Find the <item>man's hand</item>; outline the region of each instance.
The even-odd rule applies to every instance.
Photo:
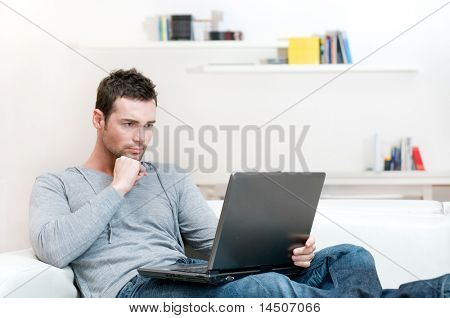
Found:
[[[293,254],[292,259],[294,261],[294,265],[305,268],[309,267],[311,264],[311,262],[314,257],[314,252],[316,248],[315,243],[315,238],[311,235],[306,242],[304,247],[297,248],[293,250]]]
[[[122,156],[116,160],[113,175],[113,180],[111,186],[119,192],[123,196],[130,191],[140,178],[147,175],[146,169],[141,164],[139,161],[123,156]]]

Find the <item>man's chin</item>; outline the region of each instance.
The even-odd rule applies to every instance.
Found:
[[[140,161],[143,157],[144,153],[134,153],[124,152],[122,155],[135,160]]]

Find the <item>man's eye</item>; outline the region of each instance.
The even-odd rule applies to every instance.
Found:
[[[153,124],[148,124],[143,127],[147,128],[152,128],[153,126]]]
[[[131,127],[135,124],[131,123],[124,123],[124,125],[128,127]]]

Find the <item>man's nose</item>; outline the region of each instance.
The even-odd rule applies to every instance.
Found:
[[[135,129],[137,130],[134,132],[133,139],[134,142],[143,143],[143,142],[145,138],[144,131],[144,127],[140,127]]]

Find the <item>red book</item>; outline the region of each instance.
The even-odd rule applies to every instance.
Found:
[[[418,147],[413,147],[412,150],[412,155],[414,163],[416,170],[424,171],[425,170],[421,156],[420,151]]]

